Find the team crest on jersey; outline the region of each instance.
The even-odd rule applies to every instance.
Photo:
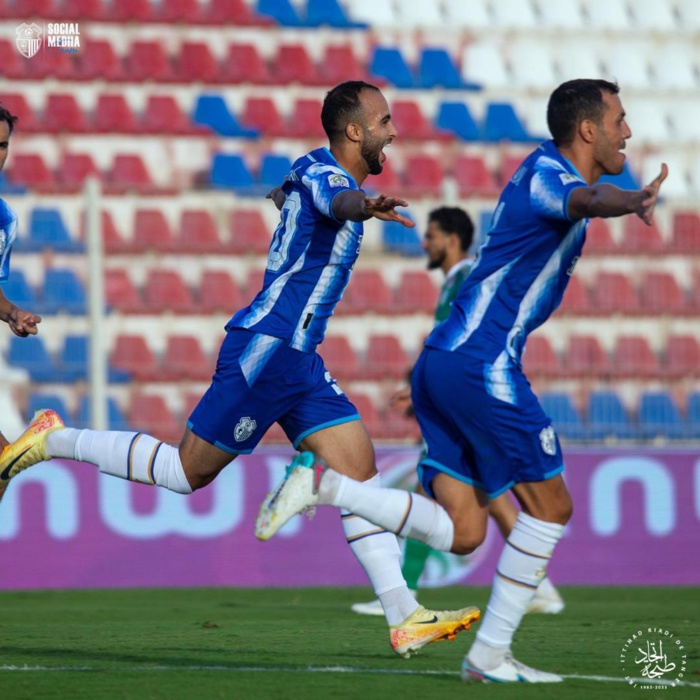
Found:
[[[35,23],[29,24],[24,23],[16,28],[16,44],[20,53],[27,58],[32,58],[39,50],[42,41],[41,37],[42,33],[42,28]]]
[[[257,427],[257,422],[249,417],[242,417],[239,421],[234,430],[234,437],[237,442],[241,442],[250,437]]]
[[[340,174],[334,174],[329,176],[329,183],[331,187],[349,187],[349,180],[344,176]]]
[[[551,425],[541,430],[539,436],[542,448],[546,455],[547,454],[553,456],[556,454],[556,440],[555,431]]]

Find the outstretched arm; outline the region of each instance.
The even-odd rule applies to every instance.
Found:
[[[6,298],[1,289],[0,292],[0,320],[5,321],[15,335],[22,337],[30,335],[36,335],[38,332],[37,324],[41,322],[41,318],[37,315],[19,308]]]
[[[587,217],[615,217],[630,214],[636,214],[648,225],[652,224],[653,213],[657,200],[660,187],[668,174],[667,164],[663,163],[660,174],[649,184],[640,190],[623,190],[613,185],[607,184],[597,184],[590,187],[579,187],[571,193],[568,204],[568,214],[573,219],[579,219]]]
[[[405,207],[409,204],[404,200],[381,194],[375,198],[369,197],[359,190],[349,190],[337,195],[333,201],[333,213],[337,220],[365,221],[373,217],[379,219],[387,221],[396,221],[407,227],[411,228],[415,226],[414,222],[397,212],[396,207]]]

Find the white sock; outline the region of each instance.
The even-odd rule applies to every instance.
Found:
[[[474,644],[468,654],[470,662],[483,670],[490,670],[499,665],[511,644],[513,636],[521,621],[526,609],[546,571],[546,566],[552,554],[554,547],[562,535],[565,526],[539,520],[521,512],[509,536],[499,561],[491,595],[485,615],[479,627]]]
[[[397,535],[422,541],[439,551],[451,551],[454,537],[454,526],[448,514],[439,504],[422,496],[398,489],[375,488],[367,482],[359,482],[329,469],[324,473],[319,490],[319,503],[343,508]]]
[[[142,483],[157,485],[179,493],[188,494],[192,492],[184,472],[177,448],[161,442],[150,436],[142,433],[111,431],[80,430],[68,428],[51,433],[47,438],[47,451],[53,457],[72,459],[97,465],[102,473]]]

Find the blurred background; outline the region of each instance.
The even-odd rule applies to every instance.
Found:
[[[89,425],[88,346],[97,342],[108,359],[109,427],[136,428],[177,443],[189,412],[208,385],[226,321],[259,290],[277,210],[263,194],[282,181],[293,159],[326,142],[320,123],[320,103],[330,86],[347,79],[364,79],[383,87],[399,132],[381,176],[368,179],[367,188],[407,198],[416,230],[368,221],[361,257],[321,349],[325,362],[358,407],[376,443],[412,446],[419,437],[416,424],[387,410],[387,398],[403,380],[429,329],[443,273],[427,272],[420,242],[428,211],[443,204],[464,206],[483,235],[500,191],[522,160],[546,134],[546,101],[553,88],[568,78],[600,77],[618,81],[633,136],[627,145],[628,169],[616,182],[634,188],[656,176],[663,161],[671,169],[652,228],[633,217],[592,221],[584,254],[558,313],[528,340],[525,367],[565,446],[682,447],[692,456],[700,427],[700,2],[687,0],[0,0],[0,100],[19,117],[0,193],[19,213],[19,235],[4,293],[18,305],[44,315],[38,338],[20,339],[0,327],[0,428],[13,439],[38,407],[56,407],[71,425]],[[106,310],[98,333],[86,312],[89,297],[85,181],[91,174],[99,180]],[[16,40],[22,24],[41,30],[42,43],[33,57],[22,55]],[[275,425],[264,442],[288,445]]]

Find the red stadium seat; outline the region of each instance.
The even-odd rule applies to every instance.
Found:
[[[23,133],[31,133],[41,131],[42,127],[36,115],[24,95],[17,93],[3,93],[0,99],[0,102],[14,115],[18,117],[18,121],[16,128]],[[3,65],[3,73],[4,71],[4,66],[0,60],[0,65]]]
[[[574,274],[570,278],[560,306],[557,312],[566,315],[583,315],[590,314],[592,309],[587,288],[580,278],[580,277]]]
[[[78,55],[78,63],[76,75],[76,79],[83,80],[103,80],[107,82],[115,82],[124,80],[126,76],[123,64],[110,41],[103,39],[86,39],[84,47]]]
[[[345,336],[327,336],[320,347],[320,353],[328,370],[334,378],[340,381],[349,380],[353,380],[361,378],[362,370],[359,359],[348,340]]]
[[[129,246],[130,252],[140,253],[148,250],[158,252],[171,252],[174,247],[174,237],[169,224],[163,212],[158,209],[145,209],[136,211],[134,219],[134,235]]]
[[[136,191],[146,194],[155,192],[157,189],[154,184],[143,161],[139,155],[116,154],[112,167],[107,174],[105,179],[109,190],[113,192]]]
[[[679,379],[683,377],[700,377],[700,345],[697,338],[691,335],[674,335],[668,337],[664,356],[663,371],[666,376],[671,379]]]
[[[2,76],[6,78],[17,79],[22,79],[27,77],[27,59],[19,53],[14,37],[12,41],[0,39],[0,64],[2,67]]]
[[[88,131],[88,121],[73,94],[57,94],[48,94],[44,111],[43,130],[53,133],[83,133]]]
[[[158,21],[166,23],[180,23],[185,25],[194,24],[199,24],[205,21],[205,13],[199,0],[169,0],[161,3],[158,12]]]
[[[125,60],[126,75],[132,80],[137,81],[172,82],[175,76],[170,59],[165,50],[164,46],[158,41],[135,40],[131,45]]]
[[[224,252],[222,242],[219,236],[216,223],[212,215],[207,210],[184,210],[181,215],[179,233],[173,248],[179,252],[200,254]]]
[[[86,153],[66,153],[60,165],[58,181],[60,187],[70,190],[77,191],[83,187],[87,178],[92,175],[102,181],[102,174],[97,167],[92,158],[92,156]]]
[[[153,269],[147,277],[143,292],[145,309],[149,312],[157,313],[166,312],[171,312],[179,314],[195,314],[198,310],[190,290],[178,273],[174,270]]]
[[[620,252],[628,254],[656,254],[664,251],[665,245],[659,230],[655,223],[648,227],[640,218],[635,215],[629,215],[622,218],[623,231],[623,235],[620,247]]]
[[[394,300],[394,307],[397,312],[434,314],[438,300],[439,292],[431,277],[427,271],[417,270],[410,270],[403,273],[398,286],[393,294]]]
[[[157,20],[154,7],[149,0],[117,0],[119,1],[110,3],[110,11],[106,14],[105,19],[111,21],[124,24],[133,23],[148,23]]]
[[[235,84],[245,83],[257,85],[266,85],[272,82],[270,70],[254,44],[231,44],[228,48],[227,56],[222,66],[222,81]]]
[[[356,269],[337,310],[347,313],[361,314],[372,311],[379,314],[390,313],[393,309],[393,301],[392,294],[380,271],[369,269]]]
[[[272,75],[275,81],[282,84],[297,83],[301,85],[312,85],[320,83],[315,66],[303,45],[293,45],[283,44],[279,47],[272,66]]]
[[[14,184],[22,185],[32,189],[50,189],[55,185],[53,174],[39,154],[16,154],[12,156],[11,166],[8,171],[8,179]]]
[[[139,292],[124,269],[107,269],[105,276],[105,296],[108,307],[119,310],[124,313],[139,313],[144,311],[144,305]]]
[[[284,129],[284,136],[295,138],[303,138],[326,139],[325,133],[320,119],[322,104],[321,100],[301,98],[297,100],[294,105],[291,114],[287,120]]]
[[[574,377],[597,377],[601,378],[608,377],[611,371],[610,360],[595,336],[583,335],[570,335],[566,353],[564,357],[564,365],[566,373]]]
[[[163,371],[166,379],[174,380],[209,381],[214,373],[214,363],[204,352],[199,341],[195,336],[187,335],[176,335],[168,337],[163,360]]]
[[[441,196],[444,177],[442,166],[437,157],[421,154],[409,156],[405,164],[403,174],[403,186],[402,191],[408,199],[413,198],[430,197],[437,198]]]
[[[284,135],[284,126],[283,121],[273,99],[268,97],[249,97],[246,101],[242,112],[240,116],[240,121],[244,127],[257,129],[262,135],[271,137]]]
[[[460,197],[466,198],[473,197],[496,197],[499,193],[499,188],[492,173],[488,169],[484,160],[478,156],[463,155],[456,158],[454,165],[454,176],[458,186]]]
[[[392,120],[402,140],[428,140],[440,137],[448,139],[452,137],[446,132],[437,132],[430,123],[424,116],[418,103],[406,100],[394,100],[391,105],[391,112]]]
[[[665,272],[648,272],[640,286],[640,300],[643,311],[649,314],[683,314],[689,309],[685,293],[671,273]]]
[[[658,357],[651,349],[645,337],[636,335],[634,336],[619,336],[615,345],[612,357],[614,374],[621,377],[646,378],[652,378],[661,376],[661,369]]]
[[[596,277],[592,290],[594,309],[598,312],[604,314],[638,314],[641,310],[637,293],[631,282],[622,272],[600,272]]]
[[[392,335],[383,334],[370,336],[363,366],[363,373],[367,378],[376,380],[390,378],[397,380],[406,376],[407,371],[411,365],[397,337]]]
[[[318,73],[319,82],[328,86],[333,86],[349,80],[362,80],[376,84],[376,80],[370,80],[365,69],[355,55],[352,45],[348,44],[340,45],[329,44],[325,49],[323,59],[319,62]]]
[[[199,290],[199,304],[203,312],[210,313],[222,313],[230,315],[245,305],[244,301],[238,286],[228,272],[220,270],[205,270],[202,275]]]
[[[131,134],[140,132],[140,125],[124,96],[120,94],[102,94],[98,96],[92,125],[94,130],[101,133],[122,133]]]
[[[184,426],[178,421],[161,396],[140,394],[132,396],[128,413],[128,422],[134,430],[148,434],[166,443],[175,445],[179,443],[184,432]]]
[[[673,222],[672,235],[668,251],[672,253],[683,254],[696,254],[700,253],[700,213],[685,211],[683,212],[676,212],[673,217]]]
[[[110,355],[109,363],[111,367],[129,372],[136,381],[153,381],[162,379],[162,373],[156,356],[150,348],[143,336],[135,335],[118,335]]]
[[[260,211],[253,209],[249,210],[235,210],[230,213],[230,239],[227,249],[238,254],[247,254],[262,255],[267,254],[271,239],[271,233],[267,227]]]
[[[176,62],[175,71],[178,79],[182,82],[190,83],[194,82],[213,83],[219,82],[221,74],[217,61],[206,43],[202,42],[190,42],[186,41],[181,44],[178,58]],[[198,0],[194,0],[195,4],[199,5]]]
[[[592,218],[587,228],[585,247],[584,249],[586,254],[612,254],[617,252],[617,248],[612,236],[607,222],[602,218]]]

